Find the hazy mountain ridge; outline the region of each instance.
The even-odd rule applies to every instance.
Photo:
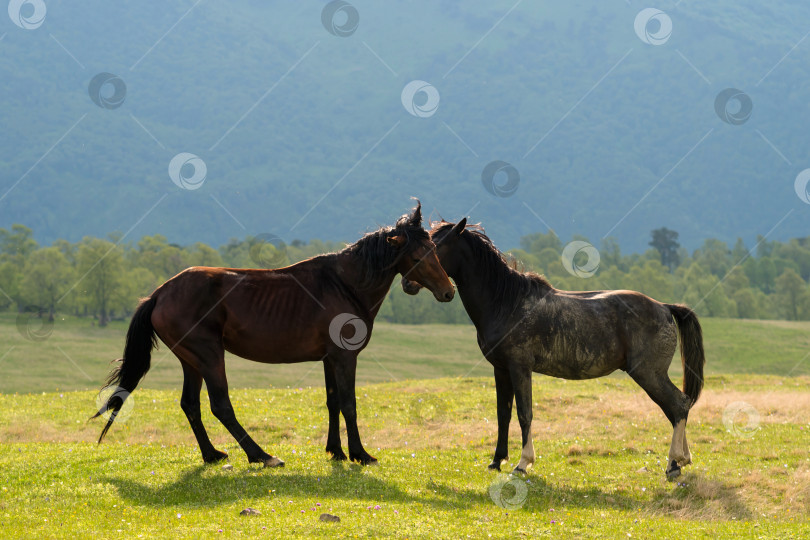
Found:
[[[770,237],[806,236],[807,208],[793,192],[793,178],[807,165],[808,41],[797,46],[810,19],[810,8],[796,2],[661,5],[673,21],[673,34],[664,46],[645,45],[633,32],[633,19],[645,5],[617,5],[522,3],[472,48],[515,3],[411,2],[407,17],[393,17],[383,3],[355,2],[361,21],[354,35],[340,39],[323,29],[320,2],[274,6],[261,3],[209,4],[144,2],[123,7],[92,1],[78,6],[51,0],[45,22],[38,30],[21,30],[4,19],[0,115],[7,136],[0,154],[0,197],[35,163],[38,163],[0,203],[0,228],[21,221],[35,230],[40,241],[131,230],[132,238],[160,232],[176,243],[223,243],[227,238],[269,232],[284,238],[352,239],[405,211],[414,195],[449,220],[470,212],[505,249],[517,245],[520,236],[552,226],[562,239],[581,234],[596,244],[609,232],[628,250],[644,250],[651,229],[664,225],[681,233],[682,244],[694,249],[707,237],[753,242],[793,210]],[[209,170],[204,186],[195,191],[182,191],[171,182],[166,168],[179,151],[200,155]],[[432,83],[442,97],[436,114],[424,119],[409,115],[400,102],[401,89],[414,78]],[[730,86],[749,93],[755,106],[751,119],[740,127],[724,124],[714,112],[715,95]],[[111,111],[96,107],[87,94],[89,79],[103,70],[120,76],[128,84],[124,105]],[[494,198],[481,186],[481,169],[496,158],[513,164],[522,180],[514,197]],[[619,224],[623,217],[657,182],[661,183]]]

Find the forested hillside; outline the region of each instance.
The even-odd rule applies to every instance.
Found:
[[[785,243],[761,238],[750,248],[740,239],[731,247],[716,239],[706,240],[700,248],[691,252],[680,246],[673,231],[657,229],[651,237],[652,246],[643,254],[624,255],[616,241],[605,242],[599,251],[582,250],[571,255],[555,233],[537,233],[523,237],[518,248],[506,255],[519,268],[543,273],[556,288],[573,290],[636,289],[664,302],[686,302],[702,316],[762,319],[810,320],[810,238],[793,239]],[[17,310],[24,321],[42,317],[46,321],[62,314],[75,314],[105,324],[111,318],[127,317],[135,308],[138,298],[149,295],[161,283],[186,268],[194,265],[263,268],[281,267],[321,253],[342,249],[346,244],[319,241],[284,243],[276,238],[263,236],[234,239],[216,249],[202,242],[186,246],[169,243],[162,235],[148,236],[136,242],[121,242],[115,235],[107,239],[87,237],[75,244],[62,239],[49,246],[39,246],[28,228],[18,224],[10,230],[0,229],[0,311]],[[397,280],[379,315],[382,320],[404,323],[464,323],[469,321],[460,299],[444,305],[436,302],[430,294],[422,293],[415,297],[404,295]]]
[[[521,237],[551,228],[561,237],[616,238],[628,253],[646,250],[650,230],[664,226],[679,231],[681,244],[694,251],[709,237],[733,244],[738,236],[752,246],[758,234],[783,241],[806,235],[810,207],[797,196],[793,179],[810,164],[806,106],[810,97],[810,4],[798,1],[667,1],[658,6],[672,22],[672,32],[658,45],[643,42],[633,25],[644,4],[636,2],[410,1],[407,16],[392,16],[385,2],[353,1],[352,10],[334,13],[337,26],[358,23],[341,34],[323,24],[325,2],[210,2],[145,0],[131,3],[46,1],[44,21],[27,30],[6,17],[0,24],[0,124],[0,228],[24,222],[42,243],[102,236],[117,229],[129,240],[160,234],[179,245],[224,244],[229,238],[273,234],[290,243],[295,239],[349,240],[407,210],[410,196],[420,197],[428,210],[452,220],[472,212],[501,247],[517,246]],[[720,118],[743,102],[716,111],[716,98],[727,88],[737,88],[749,99],[753,110],[737,123]],[[519,176],[513,196],[483,186],[482,171],[495,160],[503,161],[496,184],[511,170]],[[421,91],[403,106],[403,91],[411,81],[424,81],[435,90],[436,105]],[[172,160],[186,151],[201,161]],[[656,20],[641,29],[657,36]]]

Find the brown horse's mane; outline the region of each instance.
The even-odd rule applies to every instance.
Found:
[[[480,224],[468,224],[462,237],[467,240],[467,244],[471,248],[475,262],[476,273],[481,276],[482,282],[492,284],[494,288],[494,296],[500,299],[498,305],[505,310],[513,307],[521,300],[531,294],[541,292],[552,287],[545,277],[537,273],[523,271],[515,258],[504,254],[494,244]],[[451,229],[456,224],[443,221],[431,223],[431,235]]]
[[[381,227],[377,230],[366,234],[353,244],[349,245],[340,252],[352,255],[360,260],[363,268],[363,276],[359,287],[367,287],[377,282],[388,274],[392,268],[396,266],[402,257],[411,251],[414,242],[423,242],[429,239],[429,234],[422,226],[421,212],[418,207],[413,213],[401,216],[393,227],[387,226]],[[387,239],[404,234],[407,242],[399,248],[390,244]]]

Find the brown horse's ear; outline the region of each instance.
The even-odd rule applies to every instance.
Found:
[[[417,205],[414,209],[409,219],[409,224],[416,226],[421,226],[422,222],[421,203],[418,199],[416,199]]]
[[[407,239],[404,235],[399,235],[395,236],[391,236],[387,237],[387,242],[392,245],[398,248],[402,247],[406,243]]]
[[[457,235],[460,235],[465,229],[467,222],[467,218],[465,217],[460,221],[453,227],[452,232]]]

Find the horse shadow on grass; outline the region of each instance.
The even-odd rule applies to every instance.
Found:
[[[266,499],[269,503],[284,504],[293,497],[305,498],[313,503],[331,500],[369,500],[390,503],[416,503],[444,510],[498,507],[497,497],[493,497],[491,486],[502,486],[504,478],[513,479],[526,487],[519,509],[542,511],[556,507],[627,510],[647,505],[623,492],[605,492],[595,487],[578,487],[565,484],[552,484],[541,478],[498,475],[485,476],[480,488],[458,487],[433,479],[427,479],[413,490],[404,491],[393,482],[376,477],[359,466],[333,462],[330,473],[322,474],[285,470],[265,470],[256,468],[243,471],[224,471],[217,467],[195,466],[170,483],[148,481],[142,482],[122,477],[106,477],[99,480],[114,486],[121,497],[136,506],[173,507],[193,506],[212,507],[248,499]]]
[[[106,477],[99,480],[114,486],[121,497],[134,505],[157,507],[173,507],[192,506],[213,507],[249,499],[267,499],[270,503],[285,504],[293,497],[303,497],[314,503],[331,499],[350,500],[376,500],[388,502],[427,502],[404,491],[392,483],[368,474],[358,465],[333,462],[331,471],[325,474],[310,473],[281,469],[268,470],[257,468],[240,471],[224,471],[218,467],[200,465],[190,469],[170,483],[142,482],[120,477]],[[459,501],[441,501],[442,505],[459,506]]]

